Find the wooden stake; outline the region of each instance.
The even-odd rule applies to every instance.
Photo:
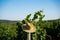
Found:
[[[29,31],[27,38],[27,40],[31,40],[31,33]]]

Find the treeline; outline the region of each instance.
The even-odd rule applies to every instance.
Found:
[[[30,36],[32,36],[31,40],[60,40],[60,19],[52,20],[41,20],[46,16],[41,13],[44,11],[41,10],[36,12],[35,13],[33,17],[34,18],[30,18],[31,14],[27,15],[25,19],[21,21],[3,21],[5,20],[2,21],[1,19],[0,24],[0,40],[27,40],[27,33],[23,31],[21,25],[26,24],[27,21],[33,23],[33,26],[34,24],[36,28],[36,32],[32,33],[32,35]]]

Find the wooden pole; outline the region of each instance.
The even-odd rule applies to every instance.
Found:
[[[31,33],[29,31],[27,38],[27,40],[31,40]]]
[[[28,33],[27,36],[27,40],[31,40],[31,33],[35,32],[36,30],[35,26],[31,23],[28,22],[25,26],[25,23],[22,28],[23,30],[24,31]],[[26,26],[30,28],[30,30],[25,29],[26,27]],[[25,27],[25,28],[24,29],[24,27]]]

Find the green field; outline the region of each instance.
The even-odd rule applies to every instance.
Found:
[[[24,34],[25,32],[22,33],[22,34],[21,33],[20,31],[23,31],[17,26],[17,23],[18,21],[10,21],[10,20],[0,20],[0,38],[1,40],[9,40],[10,39],[10,40],[13,40],[16,39],[16,40],[22,39],[23,40],[25,39],[26,40],[27,37],[24,38],[24,35],[26,36],[26,34]],[[50,36],[51,38],[54,39],[54,40],[59,39],[60,40],[59,38],[60,38],[60,19],[56,19],[56,20],[45,20],[45,21],[44,20],[42,25],[43,25],[43,27],[46,30],[46,33],[47,35],[46,36],[48,36],[48,37],[46,37],[46,39],[50,39]],[[20,37],[23,35],[23,38]],[[38,34],[37,36],[39,36]],[[19,31],[19,30],[21,30]],[[21,35],[20,35],[21,34]]]

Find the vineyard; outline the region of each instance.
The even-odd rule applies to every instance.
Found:
[[[44,20],[42,19],[46,16],[44,15],[42,10],[39,11],[35,12],[33,17],[31,19],[31,16],[32,14],[27,15],[26,18],[25,18],[21,21],[12,21],[4,20],[0,20],[0,40],[27,40],[27,34],[29,33],[24,32],[22,29],[22,25],[27,23],[28,22],[32,23],[35,27],[36,28],[36,32],[32,33],[30,34],[32,34],[31,37],[32,37],[31,40],[60,40],[60,19],[50,20]]]

